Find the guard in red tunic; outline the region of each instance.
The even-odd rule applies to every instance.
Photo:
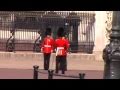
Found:
[[[43,39],[43,41],[41,47],[41,51],[43,52],[44,56],[44,70],[48,70],[49,68],[50,57],[52,52],[53,52],[54,48],[54,40],[51,36],[51,28],[47,28],[46,31],[45,35],[47,36]]]
[[[64,35],[62,38],[65,39],[68,44],[68,47],[70,47],[69,41],[67,37],[67,34],[65,32]],[[65,71],[67,71],[67,54],[66,56],[65,60],[66,58],[65,62],[66,66],[65,64]]]
[[[59,70],[62,70],[62,74],[65,74],[66,64],[66,60],[67,56],[66,58],[69,46],[69,41],[67,39],[63,38],[64,36],[64,29],[63,28],[59,28],[57,33],[58,37],[55,41],[56,57],[56,72],[57,74]]]

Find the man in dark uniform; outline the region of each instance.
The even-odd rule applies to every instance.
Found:
[[[63,37],[64,35],[64,29],[63,28],[59,28],[57,34],[58,37],[55,41],[56,55],[56,72],[57,74],[59,70],[62,70],[62,74],[65,74],[66,64],[66,60],[67,56],[66,58],[67,54],[67,53],[69,46],[69,41],[67,40]]]
[[[41,51],[43,52],[44,56],[44,70],[48,70],[49,68],[50,58],[52,51],[53,53],[54,45],[54,40],[51,36],[51,28],[47,28],[45,34],[46,36],[43,41],[41,47]]]

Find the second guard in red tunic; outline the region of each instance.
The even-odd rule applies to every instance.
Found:
[[[70,44],[68,39],[66,35],[66,33],[64,33],[64,36],[62,38],[66,40],[68,47],[68,49],[70,48]],[[66,56],[65,60],[66,58],[65,62],[66,66],[65,67],[65,71],[67,71],[67,54]],[[66,50],[68,51],[70,50]]]
[[[57,74],[59,70],[62,70],[62,74],[65,74],[66,64],[66,60],[67,56],[66,58],[69,46],[69,41],[67,39],[63,38],[64,34],[64,29],[63,28],[59,28],[57,33],[58,37],[55,41],[56,55],[56,72]]]

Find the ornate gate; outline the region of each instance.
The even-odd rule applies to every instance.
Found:
[[[92,53],[92,52],[94,45],[94,31],[95,13],[93,12],[74,11],[23,11],[13,12],[1,11],[0,14],[0,51],[31,51],[40,52],[40,44],[44,37],[45,28],[50,27],[52,28],[52,35],[55,40],[56,36],[56,33],[58,28],[60,27],[64,27],[67,34],[67,38],[69,39],[70,43],[70,51],[73,52],[79,52]]]

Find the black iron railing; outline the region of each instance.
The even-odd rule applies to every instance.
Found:
[[[45,30],[47,27],[51,27],[52,29],[52,35],[54,39],[57,37],[56,33],[58,28],[60,27],[64,27],[67,34],[66,37],[69,39],[71,48],[70,51],[74,53],[75,52],[79,52],[92,53],[94,45],[94,41],[95,37],[94,33],[95,31],[94,27],[95,19],[95,13],[91,11],[87,12],[83,11],[78,12],[72,11],[11,11],[13,12],[7,11],[0,11],[0,51],[5,51],[5,50],[9,51],[8,48],[11,47],[12,44],[8,42],[10,40],[11,42],[11,30],[14,30],[14,41],[14,47],[12,47],[15,51],[31,51],[40,52],[40,47],[38,47],[45,35],[44,34]]]

